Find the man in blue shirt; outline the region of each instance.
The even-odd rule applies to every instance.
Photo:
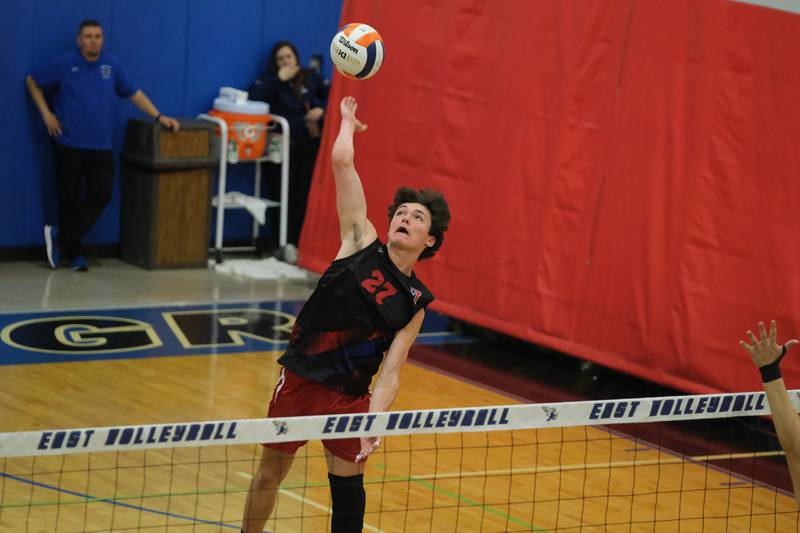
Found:
[[[76,271],[87,271],[87,265],[80,242],[94,224],[111,198],[115,165],[112,153],[113,107],[117,97],[128,98],[142,111],[166,128],[178,131],[180,126],[177,120],[161,114],[148,97],[129,80],[118,59],[107,52],[103,52],[103,33],[101,25],[96,20],[85,20],[80,24],[77,39],[78,48],[58,57],[26,77],[26,84],[32,98],[41,114],[49,135],[55,139],[55,161],[58,190],[59,226],[46,225],[44,229],[48,260],[52,268],[58,268],[63,258]],[[47,104],[43,91],[53,91],[53,111]]]

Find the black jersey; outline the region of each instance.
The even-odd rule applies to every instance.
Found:
[[[389,347],[396,332],[408,324],[417,311],[426,307],[434,298],[428,289],[413,275],[409,277],[399,271],[389,257],[387,248],[377,240],[353,255],[333,261],[323,274],[314,291],[300,312],[294,325],[287,350],[278,361],[289,370],[307,379],[324,384],[349,395],[357,396],[367,392],[372,378],[379,369],[384,353]]]

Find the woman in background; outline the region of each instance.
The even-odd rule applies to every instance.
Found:
[[[283,259],[293,264],[297,259],[297,247],[304,218],[309,190],[319,145],[319,140],[327,95],[327,86],[317,71],[300,67],[296,46],[284,40],[275,44],[270,53],[267,68],[249,88],[249,99],[268,102],[271,113],[288,119],[291,135],[287,245],[283,252]],[[277,246],[277,217],[273,216],[272,246]]]

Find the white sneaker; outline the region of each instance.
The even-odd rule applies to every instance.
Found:
[[[297,263],[298,259],[298,250],[293,244],[289,243],[283,247],[282,252],[283,261],[289,264],[293,265]]]
[[[60,251],[57,240],[58,230],[57,226],[48,225],[44,225],[44,235],[48,262],[53,270],[59,268],[60,262]]]

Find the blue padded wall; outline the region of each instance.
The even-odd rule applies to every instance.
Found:
[[[327,57],[328,42],[338,27],[342,0],[297,0],[290,2],[251,0],[224,2],[205,0],[30,0],[22,2],[0,2],[0,100],[5,104],[0,107],[0,152],[4,165],[0,177],[0,248],[42,244],[42,225],[56,221],[55,190],[52,163],[52,146],[37,110],[28,96],[24,81],[26,75],[50,59],[74,46],[77,27],[81,20],[94,17],[105,27],[105,48],[120,58],[132,79],[166,115],[192,117],[209,109],[219,87],[228,85],[245,89],[264,67],[271,44],[280,39],[289,39],[298,46],[303,64],[316,52],[325,56],[324,75],[330,77],[332,68]],[[119,241],[120,189],[117,176],[113,200],[87,238],[88,243],[111,244]],[[114,149],[119,154],[127,120],[141,114],[129,101],[120,100],[117,107]],[[236,215],[229,218],[226,224],[226,237],[245,237],[249,234],[250,218]],[[252,165],[232,171],[230,187],[247,192],[251,190]]]

